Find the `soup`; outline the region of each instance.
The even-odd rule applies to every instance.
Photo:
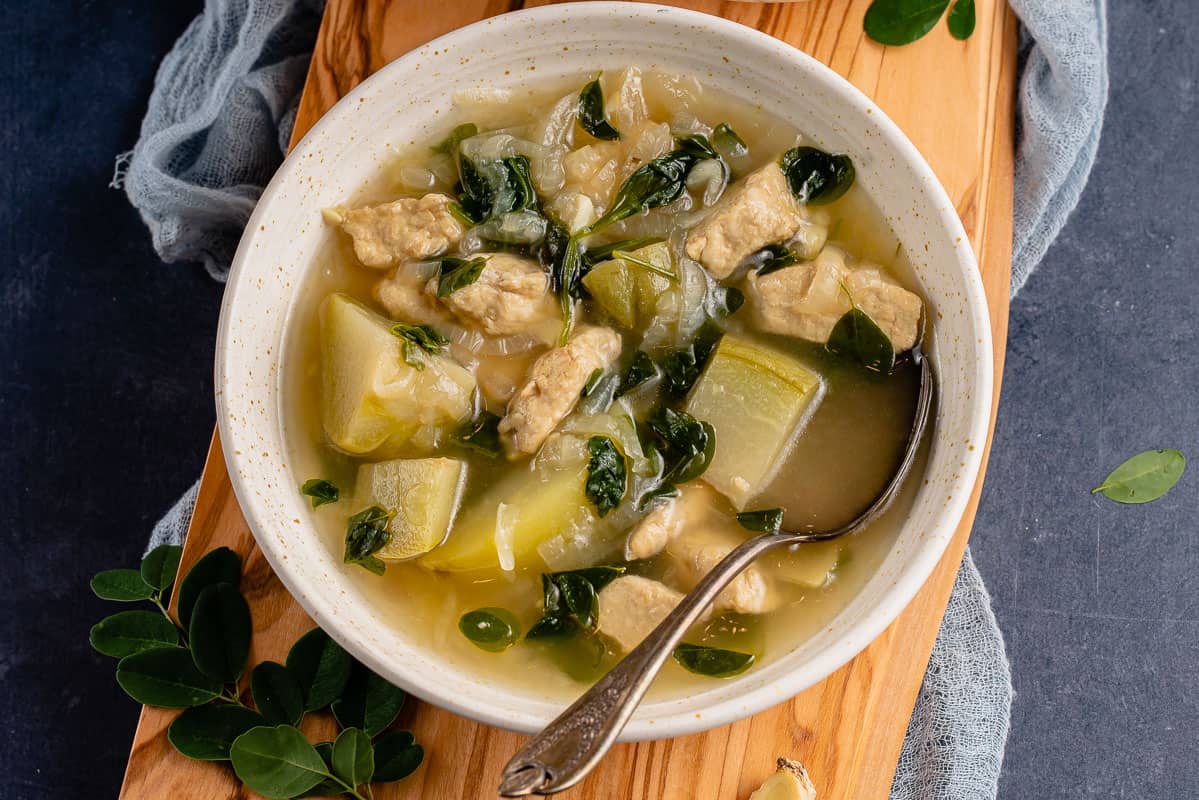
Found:
[[[924,303],[898,241],[854,177],[851,159],[804,145],[802,134],[759,107],[712,91],[690,78],[626,69],[516,97],[497,89],[460,94],[444,140],[408,143],[358,195],[323,213],[330,232],[320,269],[304,288],[287,355],[287,435],[319,528],[387,617],[451,661],[490,679],[565,698],[598,677],[647,634],[701,576],[741,541],[766,529],[827,530],[854,519],[890,480],[905,447],[917,395],[918,371],[908,354],[924,335]],[[689,635],[653,691],[661,697],[695,690],[697,683],[741,673],[794,648],[842,609],[887,553],[917,487],[908,484],[885,515],[852,537],[769,553],[736,579]]]

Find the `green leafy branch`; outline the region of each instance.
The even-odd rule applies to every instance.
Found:
[[[240,590],[241,558],[224,546],[208,553],[191,568],[178,587],[177,621],[167,607],[182,552],[178,546],[165,545],[152,550],[138,568],[101,571],[91,580],[91,589],[102,599],[120,602],[148,601],[157,611],[131,610],[109,616],[91,628],[90,642],[98,652],[119,659],[115,677],[124,691],[141,704],[184,710],[168,727],[168,739],[180,754],[199,761],[230,761],[236,776],[250,789],[268,798],[347,796],[362,800],[372,797],[370,783],[397,781],[412,773],[423,762],[423,749],[408,731],[388,731],[403,706],[405,693],[360,664],[318,627],[294,642],[283,664],[267,660],[255,666],[248,679],[253,708],[243,701],[242,683],[253,633],[249,607]],[[341,729],[335,741],[312,744],[298,728],[306,713],[329,709]]]

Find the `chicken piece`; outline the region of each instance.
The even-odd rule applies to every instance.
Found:
[[[475,282],[456,291],[441,299],[444,304],[463,324],[479,328],[483,333],[493,336],[506,336],[528,331],[531,327],[560,315],[558,304],[549,290],[548,276],[537,261],[505,253],[482,254],[488,261]],[[436,296],[439,279],[433,276],[425,289],[430,296]]]
[[[634,528],[626,543],[625,556],[627,560],[638,560],[651,558],[662,552],[670,541],[681,532],[684,520],[681,511],[679,498],[675,497],[658,503]]]
[[[405,261],[426,259],[440,254],[459,243],[464,233],[464,227],[450,212],[451,197],[438,193],[431,193],[419,198],[403,198],[387,203],[348,210],[330,210],[325,215],[327,220],[338,225],[352,238],[356,257],[367,267],[382,269],[393,267]]]
[[[919,337],[920,323],[923,304],[919,296],[903,287],[876,268],[860,267],[851,271],[847,280],[847,286],[856,303],[887,335],[895,352],[901,353],[911,349]]]
[[[436,299],[425,292],[425,288],[428,281],[428,270],[422,270],[411,264],[400,265],[390,276],[378,282],[374,289],[375,297],[393,319],[409,323],[435,325],[449,321],[451,316],[438,304]]]
[[[828,247],[814,261],[802,263],[760,276],[754,271],[747,278],[748,297],[756,326],[767,332],[798,337],[819,343],[825,343],[839,319],[850,307],[849,297],[842,285],[847,272],[844,255],[839,249]]]
[[[737,185],[731,188],[710,214],[687,234],[686,255],[700,263],[717,279],[727,278],[745,258],[769,244],[787,240],[795,234],[804,218],[803,212],[791,192],[784,174],[777,163],[772,162],[747,176]]]
[[[511,456],[535,453],[549,435],[571,411],[590,375],[597,369],[606,369],[618,358],[621,348],[621,337],[608,327],[581,327],[565,345],[546,352],[533,363],[523,384],[512,398],[498,429]]]
[[[682,594],[658,581],[635,575],[626,575],[613,580],[598,593],[599,606],[598,623],[599,632],[615,642],[626,652],[637,646],[670,612],[684,598]]]
[[[681,587],[688,591],[743,540],[738,534],[730,530],[713,527],[689,526],[668,544],[667,551],[675,570],[675,575]],[[755,565],[750,565],[715,598],[714,607],[718,610],[727,610],[747,614],[758,614],[770,611],[781,605],[781,598],[763,571]]]

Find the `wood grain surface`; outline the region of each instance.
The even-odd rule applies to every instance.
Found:
[[[988,298],[995,346],[996,405],[1005,345],[1010,274],[1016,21],[1003,0],[979,0],[977,32],[965,43],[951,39],[943,24],[921,42],[902,48],[884,48],[864,38],[861,20],[870,0],[824,0],[771,4],[696,0],[668,3],[720,15],[770,33],[825,62],[868,94],[895,120],[927,158],[956,205],[977,252]],[[691,800],[742,800],[772,771],[776,756],[786,755],[806,762],[823,800],[882,800],[887,797],[906,727],[973,520],[982,479],[981,475],[960,528],[932,577],[902,615],[859,656],[816,687],[754,717],[704,733],[670,740],[617,746],[585,783],[561,797]],[[520,1],[452,0],[438,4],[376,0],[329,0],[299,111],[293,144],[346,92],[384,64],[432,38],[479,19],[521,7]],[[244,588],[253,611],[255,634],[251,660],[281,659],[290,644],[311,625],[258,552],[233,495],[218,441],[214,436],[181,569],[215,546],[231,546],[245,558]],[[401,783],[377,787],[376,798],[493,798],[500,769],[525,737],[474,723],[423,703],[409,702],[398,724],[411,728],[428,753],[423,767]],[[136,733],[121,794],[122,800],[165,800],[257,797],[240,786],[226,765],[189,761],[172,750],[164,731],[177,712],[145,708]],[[316,717],[304,723],[312,735],[326,735],[332,722]]]

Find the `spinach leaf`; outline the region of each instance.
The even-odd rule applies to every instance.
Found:
[[[1146,450],[1131,457],[1114,469],[1098,488],[1092,489],[1092,494],[1101,493],[1113,501],[1124,504],[1142,504],[1158,499],[1168,492],[1180,479],[1186,467],[1186,458],[1180,451],[1172,449]]]
[[[735,676],[747,670],[757,658],[752,654],[694,644],[680,643],[673,652],[673,657],[679,664],[692,673],[712,677],[723,678]]]
[[[880,44],[889,45],[905,45],[922,38],[935,26],[948,6],[951,0],[874,0],[865,15],[863,23],[867,36]]]
[[[746,155],[749,150],[746,144],[732,128],[726,123],[719,123],[713,131],[712,142],[716,149],[727,158],[736,158]]]
[[[375,772],[374,752],[370,736],[362,730],[354,727],[349,727],[342,731],[334,742],[329,762],[335,774],[348,786],[353,788],[365,783],[369,783]]]
[[[473,123],[468,122],[459,125],[454,128],[446,138],[431,148],[434,152],[452,156],[456,154],[460,143],[465,139],[473,137],[479,133],[478,127]]]
[[[662,484],[650,490],[643,494],[639,501],[638,506],[640,510],[645,510],[659,500],[676,497],[681,493],[676,485],[668,484]]]
[[[562,608],[582,629],[589,630],[596,626],[598,614],[598,594],[593,584],[582,574],[573,571],[555,574],[554,581],[560,593]]]
[[[622,565],[600,565],[593,567],[542,575],[544,616],[526,633],[526,639],[562,638],[593,629],[597,623],[598,609],[598,592],[628,569]]]
[[[235,738],[230,748],[230,757],[236,775],[249,789],[269,798],[288,798],[302,796],[328,776],[325,763],[315,748],[299,730],[289,725],[280,725],[275,727],[258,726]]]
[[[410,731],[394,731],[379,739],[375,744],[375,780],[388,782],[401,780],[416,770],[423,761],[424,753],[423,748],[416,743]]]
[[[208,586],[225,583],[238,587],[240,582],[241,560],[237,553],[226,547],[219,547],[207,553],[190,569],[180,585],[177,608],[179,620],[184,629],[189,627],[193,610],[200,595]]]
[[[701,367],[698,363],[693,346],[689,346],[671,352],[661,359],[661,366],[665,379],[665,387],[672,395],[681,396],[686,394],[699,376]]]
[[[372,737],[386,729],[397,717],[406,699],[406,693],[370,670],[359,662],[354,661],[347,681],[339,697],[331,705],[331,710],[342,728],[360,728]]]
[[[525,638],[529,640],[563,638],[575,635],[579,630],[573,619],[564,614],[546,614],[535,623],[528,631]]]
[[[745,295],[741,290],[735,287],[717,287],[712,294],[713,309],[716,316],[725,317],[733,315],[744,305]]]
[[[339,489],[333,482],[323,479],[309,479],[301,486],[301,493],[311,498],[312,507],[316,508],[322,505],[337,502],[339,498]]]
[[[169,708],[182,708],[202,705],[217,697],[222,689],[219,682],[200,673],[193,662],[191,653],[183,647],[157,647],[126,656],[118,664],[116,674],[117,682],[128,695],[141,704]]]
[[[186,709],[169,725],[167,732],[168,740],[177,751],[188,758],[207,761],[228,760],[232,743],[238,736],[255,727],[267,724],[260,714],[243,706],[223,704],[199,706]]]
[[[834,327],[826,344],[827,350],[836,355],[847,358],[867,371],[881,375],[889,375],[894,367],[895,355],[890,339],[866,313],[859,308],[853,307],[843,315]]]
[[[760,277],[796,264],[801,260],[795,251],[782,244],[773,244],[766,247],[750,256],[747,260],[751,269],[755,269]]]
[[[617,393],[620,397],[626,394],[658,376],[658,367],[649,356],[643,351],[638,350],[634,355],[631,363]]]
[[[514,615],[502,608],[488,607],[469,611],[461,616],[458,625],[460,632],[475,645],[488,652],[501,652],[512,646],[520,637],[520,625]]]
[[[454,257],[445,257],[440,260],[440,268],[436,296],[440,298],[444,298],[459,290],[476,282],[481,275],[488,261],[487,257],[477,257],[470,259],[466,259]]]
[[[744,528],[751,531],[768,532],[776,532],[781,528],[784,517],[784,510],[780,508],[767,509],[742,512],[736,514],[736,520]]]
[[[652,244],[664,241],[659,237],[643,237],[639,238],[621,240],[593,247],[587,247],[583,253],[583,263],[589,268],[602,261],[610,259],[616,251],[629,252],[637,250]]]
[[[512,190],[514,199],[511,207],[507,212],[513,212],[537,208],[540,203],[532,182],[530,164],[527,157],[522,155],[503,158],[503,163],[508,171],[508,180]]]
[[[711,159],[720,159],[719,155],[709,140],[704,134],[685,132],[673,134],[678,150],[693,156],[698,160]]]
[[[391,540],[391,534],[387,526],[393,514],[376,505],[368,508],[350,517],[347,524],[343,561],[347,564],[357,564],[378,575],[382,575],[385,570],[385,563],[373,556]]]
[[[178,632],[174,624],[163,615],[155,612],[139,610],[118,613],[106,618],[91,628],[89,639],[92,647],[102,654],[117,658],[121,658],[154,648],[179,645]]]
[[[140,565],[140,574],[143,581],[148,585],[163,595],[169,594],[169,591],[175,580],[183,548],[175,545],[160,545],[147,554]]]
[[[397,323],[391,327],[391,333],[403,341],[403,349],[405,362],[419,371],[423,371],[425,367],[424,357],[420,355],[421,351],[431,354],[439,353],[449,344],[449,340],[435,329],[427,325],[418,325],[402,323]]]
[[[617,140],[621,138],[621,133],[606,118],[604,98],[598,75],[597,78],[586,84],[580,93],[577,106],[577,117],[580,124],[586,132],[597,139],[606,140]]]
[[[686,175],[698,159],[694,154],[680,150],[674,150],[647,162],[630,175],[620,187],[610,208],[594,223],[583,230],[583,234],[593,233],[619,221],[647,210],[664,206],[678,199],[684,192]]]
[[[588,465],[588,475],[585,485],[585,493],[589,501],[596,507],[597,513],[601,518],[619,505],[627,489],[627,477],[626,464],[623,456],[608,436],[592,436],[588,441],[587,446],[590,457]]]
[[[677,484],[698,478],[707,469],[715,452],[716,441],[714,428],[705,421],[698,420],[685,412],[677,411],[665,406],[658,406],[647,417],[647,424],[665,445],[665,458],[668,466],[661,482]]]
[[[255,706],[266,721],[272,724],[287,724],[298,725],[305,712],[304,691],[298,679],[283,665],[273,661],[262,661],[252,670],[250,679],[251,691]]]
[[[582,262],[578,240],[572,235],[568,240],[561,259],[556,263],[552,277],[554,282],[559,288],[560,305],[563,321],[563,325],[558,342],[559,346],[566,345],[573,324],[574,300],[579,282],[582,276]]]
[[[458,207],[471,225],[483,222],[491,216],[495,192],[487,177],[482,173],[476,163],[470,159],[460,155],[458,159],[459,183],[457,187]]]
[[[493,413],[483,410],[476,418],[459,431],[456,437],[459,444],[493,458],[499,457],[504,452],[498,429],[501,418]]]
[[[948,19],[948,27],[952,36],[959,40],[966,40],[973,34],[976,24],[975,0],[956,0],[949,12]]]
[[[223,683],[235,682],[241,677],[248,655],[252,633],[251,619],[248,604],[235,586],[227,583],[220,583],[206,587],[200,594],[192,612],[188,633],[189,644],[196,667],[204,674]]]
[[[327,706],[340,696],[349,678],[353,661],[346,651],[319,628],[314,628],[293,644],[286,658],[286,668],[295,677],[303,692],[305,711],[315,711]]]
[[[845,194],[854,183],[855,171],[852,161],[847,155],[827,153],[814,147],[800,146],[786,151],[780,159],[780,166],[786,177],[792,193],[800,203],[815,205],[831,203]]]
[[[157,591],[145,581],[138,570],[128,569],[112,569],[98,573],[90,580],[90,587],[97,597],[110,601],[131,602],[150,599]]]

